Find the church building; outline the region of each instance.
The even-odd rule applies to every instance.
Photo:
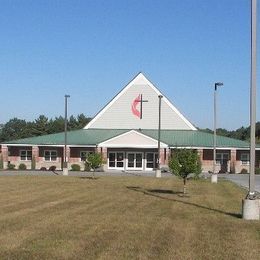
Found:
[[[140,72],[136,77],[129,82],[107,105],[102,108],[90,122],[81,130],[67,132],[67,159],[69,167],[73,164],[77,164],[84,170],[84,162],[88,153],[100,152],[104,160],[104,171],[152,171],[156,169],[159,155],[160,167],[167,167],[170,156],[174,156],[173,150],[183,148],[197,150],[201,160],[203,171],[212,171],[213,165],[213,135],[198,130],[172,103],[158,88]],[[62,169],[64,154],[64,133],[46,135],[10,141],[1,144],[1,153],[5,169],[10,163],[15,165],[17,169],[22,162],[29,169],[48,169],[54,165],[57,169]],[[217,151],[216,156],[218,172],[239,172],[243,169],[249,170],[249,143],[227,137],[217,136]],[[160,151],[158,155],[159,98],[161,102],[161,112]],[[256,166],[259,167],[260,155],[257,150],[256,157]]]

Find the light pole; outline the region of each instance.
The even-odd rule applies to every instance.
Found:
[[[157,162],[156,177],[159,178],[161,177],[160,160],[160,148],[161,126],[161,100],[163,97],[162,95],[158,95],[159,101],[159,111],[158,128],[158,155]]]
[[[250,133],[250,166],[249,187],[249,191],[246,197],[242,202],[242,213],[243,219],[250,220],[260,220],[260,199],[256,197],[255,186],[255,135],[256,113],[256,82],[257,78],[256,73],[256,63],[257,57],[256,59],[257,49],[257,29],[256,31],[257,23],[257,0],[251,0],[251,64],[250,101],[250,128],[251,126]]]
[[[214,93],[214,134],[213,147],[214,145],[213,154],[213,172],[211,176],[211,183],[217,183],[218,177],[217,173],[216,172],[216,141],[217,137],[216,134],[217,116],[217,88],[224,85],[223,84],[222,82],[217,82],[216,84],[215,82]]]
[[[67,177],[68,173],[67,158],[67,117],[68,97],[69,99],[70,95],[65,95],[65,113],[64,130],[64,158],[63,171],[63,175],[66,175]]]

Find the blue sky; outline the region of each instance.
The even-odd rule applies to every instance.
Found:
[[[0,86],[1,90],[0,101],[0,122],[3,123],[14,117],[32,120],[43,114],[50,118],[64,114],[64,94],[70,94],[69,105],[69,114],[76,115],[82,113],[92,117],[141,70],[173,103],[194,125],[203,128],[213,128],[213,94],[214,82],[223,81],[225,86],[218,91],[218,127],[233,129],[249,124],[250,58],[250,0],[148,0],[92,1],[86,0],[82,1],[74,0],[67,1],[43,0],[1,0],[0,29],[1,34],[0,49]],[[260,120],[259,112],[256,120]]]

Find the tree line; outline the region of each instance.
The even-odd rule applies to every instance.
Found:
[[[45,115],[41,115],[33,121],[27,121],[23,119],[14,118],[9,120],[7,123],[1,126],[0,135],[0,142],[14,140],[23,138],[32,137],[55,133],[64,132],[64,124],[65,120],[63,116],[56,117],[53,119],[48,119]],[[83,114],[79,114],[79,115],[75,117],[73,115],[69,117],[67,127],[68,131],[73,130],[81,129],[86,126],[87,123],[90,122],[91,118],[87,117]]]
[[[249,141],[250,139],[250,126],[246,127],[243,127],[243,126],[235,130],[231,130],[231,131],[221,128],[218,128],[217,131],[217,135],[219,135],[237,139],[245,141]],[[256,139],[256,143],[260,143],[260,122],[257,122],[256,125],[256,130],[255,135]],[[205,129],[199,129],[202,131],[210,133],[214,133],[213,132],[211,129],[207,128]]]

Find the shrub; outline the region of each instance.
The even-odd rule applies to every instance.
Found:
[[[49,169],[49,171],[55,171],[56,170],[56,166],[50,166]]]
[[[47,168],[45,167],[41,167],[40,170],[43,171],[47,171]]]
[[[26,170],[27,168],[25,164],[23,163],[21,163],[18,168],[20,169],[18,170]]]
[[[15,169],[15,165],[10,163],[8,165],[8,169],[10,170],[14,170]]]
[[[72,164],[71,166],[71,170],[74,171],[80,171],[80,165],[76,164]]]
[[[255,174],[260,174],[260,168],[255,168]]]
[[[247,174],[248,173],[247,169],[243,168],[244,169],[241,169],[240,173],[243,174]]]

